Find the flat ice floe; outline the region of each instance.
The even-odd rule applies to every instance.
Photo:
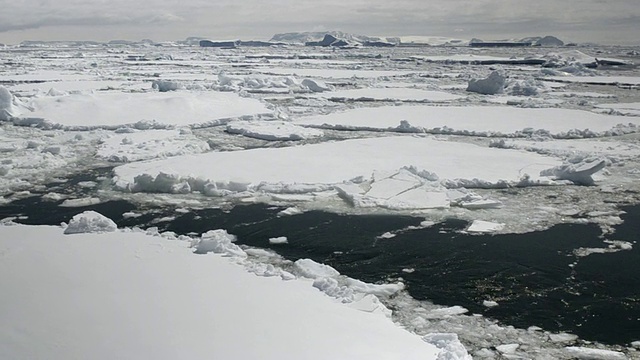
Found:
[[[427,106],[386,106],[373,108],[361,108],[324,115],[315,115],[298,119],[294,122],[301,125],[333,129],[366,130],[377,130],[401,132],[422,132],[484,136],[526,136],[539,130],[554,137],[562,138],[587,137],[637,131],[637,127],[640,123],[640,119],[604,115],[580,110],[548,108],[526,108],[487,106],[468,106],[464,107],[454,106],[445,107]],[[622,127],[617,126],[624,123]]]
[[[397,101],[420,102],[447,102],[464,98],[465,97],[441,91],[434,91],[410,88],[363,88],[356,89],[332,91],[323,93],[318,96],[333,100],[352,101]]]
[[[205,92],[184,92],[110,93],[76,94],[35,98],[28,104],[34,111],[23,110],[14,122],[31,124],[39,120],[43,123],[70,128],[92,128],[103,127],[112,128],[144,121],[151,122],[166,126],[177,126],[200,125],[211,123],[216,120],[270,113],[269,109],[258,100],[241,97],[237,94],[211,91]]]
[[[61,227],[39,226],[0,226],[0,285],[4,292],[0,300],[0,359],[127,359],[339,359],[471,359],[455,336],[441,345],[396,326],[379,308],[384,308],[375,296],[364,294],[347,306],[319,292],[311,279],[299,278],[289,273],[278,276],[263,270],[258,277],[244,269],[257,273],[260,267],[246,260],[248,254],[229,241],[231,236],[220,230],[203,235],[195,249],[218,240],[217,247],[246,267],[219,255],[195,255],[190,247],[191,241],[171,241],[139,231],[118,231],[108,225],[109,233],[95,234],[93,223],[78,234],[64,235]]]
[[[196,191],[213,196],[223,196],[241,192],[252,194],[269,193],[277,194],[290,193],[299,194],[338,190],[341,196],[357,206],[377,206],[399,209],[443,208],[460,199],[464,195],[447,193],[447,188],[498,188],[514,185],[551,184],[554,179],[540,176],[541,171],[561,165],[561,161],[555,158],[523,151],[498,149],[419,136],[394,136],[389,137],[349,140],[283,148],[266,148],[227,152],[215,152],[155,161],[126,164],[114,169],[116,188],[138,191],[184,193]]]

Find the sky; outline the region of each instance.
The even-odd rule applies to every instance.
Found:
[[[491,40],[553,35],[567,42],[640,45],[640,3],[636,0],[582,0],[578,1],[536,0],[352,0],[146,0],[142,1],[122,0],[0,0],[0,43],[15,44],[25,40],[88,40],[105,41],[118,39],[135,40],[173,41],[195,36],[216,39],[268,40],[274,33],[335,30],[371,36],[395,36],[410,35],[441,36],[464,39],[477,38]]]

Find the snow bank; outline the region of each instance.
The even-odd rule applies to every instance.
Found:
[[[452,106],[442,107],[418,105],[414,106],[385,106],[373,108],[360,108],[324,115],[314,115],[296,119],[295,124],[331,129],[392,131],[397,132],[423,132],[439,134],[457,134],[461,135],[526,137],[535,136],[562,138],[573,138],[607,136],[632,132],[637,132],[640,119],[611,116],[578,110],[547,108],[525,108],[490,106]]]
[[[264,104],[255,99],[243,98],[233,93],[211,92],[173,92],[122,93],[71,94],[66,96],[34,98],[30,104],[35,110],[31,112],[22,114],[20,119],[13,121],[17,124],[39,124],[43,126],[60,126],[66,128],[88,129],[101,127],[112,128],[144,122],[148,122],[150,127],[183,126],[208,124],[217,120],[271,113]]]
[[[135,231],[79,235],[83,241],[64,236],[58,227],[0,226],[0,247],[3,251],[3,259],[0,263],[0,287],[4,290],[0,302],[0,359],[87,359],[266,359],[409,359],[434,360],[457,345],[444,343],[438,348],[392,323],[386,316],[373,312],[355,310],[374,304],[370,295],[351,307],[321,295],[305,279],[286,281],[255,276],[225,257],[192,254],[187,241],[170,241]]]
[[[117,225],[110,219],[94,211],[85,211],[85,212],[75,215],[64,230],[64,234],[77,234],[92,233],[113,232],[117,230]]]
[[[234,134],[240,134],[244,136],[254,138],[271,141],[288,140],[302,140],[316,137],[320,137],[324,135],[323,131],[316,129],[302,127],[286,121],[234,121],[226,125],[226,132]]]

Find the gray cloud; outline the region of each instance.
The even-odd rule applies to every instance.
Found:
[[[175,40],[191,35],[200,35],[214,37],[245,37],[268,38],[272,32],[295,31],[307,31],[316,28],[333,29],[377,35],[446,35],[463,37],[486,36],[510,37],[508,34],[541,35],[557,31],[582,41],[595,37],[639,42],[632,33],[640,33],[640,8],[635,0],[582,0],[578,2],[558,2],[554,0],[538,0],[534,2],[527,0],[397,0],[392,2],[380,0],[325,1],[309,0],[185,0],[178,2],[171,0],[148,0],[141,2],[126,0],[32,0],[14,1],[0,0],[0,43],[5,39],[33,38],[40,36],[51,38],[77,37],[105,39],[115,35],[132,39],[151,37],[158,40]]]

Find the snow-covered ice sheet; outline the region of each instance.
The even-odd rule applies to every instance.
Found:
[[[540,171],[562,164],[558,159],[527,152],[498,149],[419,136],[393,136],[377,138],[349,140],[280,148],[255,149],[229,152],[216,152],[155,161],[128,164],[114,168],[116,187],[138,191],[165,192],[197,191],[218,195],[222,195],[230,191],[257,191],[291,193],[300,193],[330,189],[333,185],[348,182],[380,181],[386,179],[406,167],[411,167],[414,177],[404,190],[411,190],[425,180],[452,187],[459,186],[489,188],[517,184],[551,183],[550,178],[540,178]],[[397,182],[403,183],[406,179],[397,177],[394,184],[387,183],[384,187],[390,186],[397,189]]]
[[[440,107],[415,105],[417,106],[387,106],[372,108],[361,108],[324,115],[316,115],[295,119],[296,124],[325,128],[381,130],[403,132],[425,132],[451,134],[463,134],[483,136],[500,135],[515,135],[526,136],[538,130],[555,137],[587,137],[606,134],[608,132],[616,133],[616,125],[621,124],[629,124],[640,125],[640,120],[632,118],[624,118],[599,114],[580,110],[547,108],[525,108],[490,106],[456,106]],[[628,131],[637,131],[636,127],[632,126]]]
[[[142,121],[155,122],[162,125],[174,125],[178,126],[207,124],[216,120],[270,113],[269,109],[259,100],[241,97],[236,94],[210,91],[206,92],[185,92],[113,93],[77,94],[59,96],[35,98],[29,104],[35,111],[25,110],[15,122],[25,121],[30,123],[30,119],[42,119],[43,122],[71,128],[78,128],[115,127],[132,124]]]
[[[189,241],[172,241],[134,231],[64,235],[60,227],[32,227],[18,225],[0,227],[0,282],[3,292],[0,302],[0,359],[69,359],[76,358],[107,359],[126,358],[183,359],[321,359],[338,358],[361,359],[442,359],[448,350],[438,348],[392,323],[383,313],[356,310],[319,293],[310,279],[284,281],[279,277],[258,277],[221,255],[193,255]],[[451,338],[446,346],[467,353]]]

